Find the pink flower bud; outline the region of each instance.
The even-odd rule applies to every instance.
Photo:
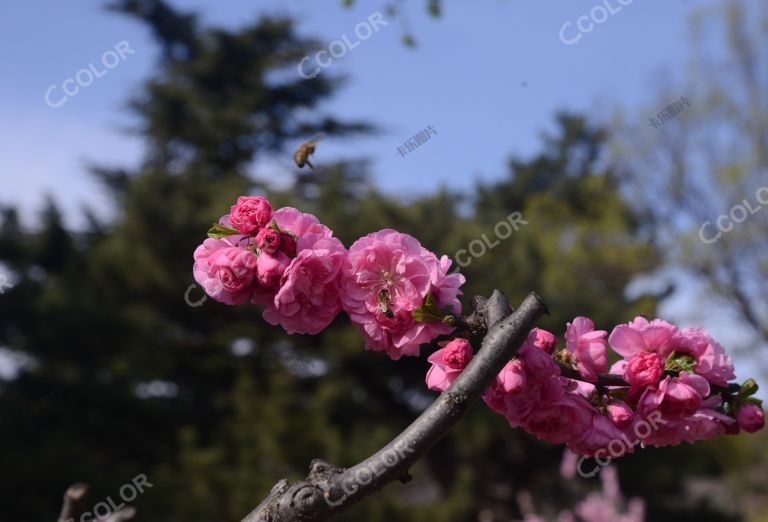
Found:
[[[623,375],[624,379],[630,384],[630,396],[635,396],[645,388],[657,386],[663,374],[663,365],[658,355],[652,352],[640,352],[631,359],[627,365]]]
[[[526,377],[524,365],[522,360],[515,358],[507,363],[499,374],[497,378],[503,390],[508,393],[515,393],[521,391],[526,385]]]
[[[284,254],[278,251],[275,255],[262,252],[257,258],[258,283],[266,289],[276,289],[279,287],[281,278],[291,260]]]
[[[567,324],[566,333],[566,349],[574,355],[577,368],[583,377],[590,382],[597,382],[597,374],[605,371],[607,367],[606,340],[605,342],[606,331],[594,329],[594,323],[586,317],[576,317],[573,322]]]
[[[449,342],[441,349],[433,353],[427,360],[433,365],[428,372],[426,378],[426,382],[429,389],[439,391],[443,391],[448,388],[470,361],[473,354],[471,345],[466,339],[458,338]]]
[[[608,404],[607,409],[608,416],[612,423],[618,427],[623,428],[629,425],[632,421],[634,414],[631,408],[627,404],[622,401],[614,400]]]
[[[538,328],[533,328],[528,337],[528,341],[538,348],[551,355],[556,345],[556,337],[551,332]]]
[[[273,255],[281,246],[281,234],[277,231],[271,228],[263,228],[256,234],[256,245],[263,251]]]
[[[272,217],[272,208],[267,199],[261,196],[240,196],[236,204],[231,207],[229,218],[232,226],[239,232],[244,235],[254,235],[262,228],[267,225]]]
[[[755,404],[748,403],[741,406],[737,411],[736,416],[736,420],[740,428],[750,433],[753,433],[764,428],[765,424],[765,418],[763,410]]]

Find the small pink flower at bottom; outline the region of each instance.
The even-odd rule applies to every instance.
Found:
[[[764,410],[755,404],[747,403],[738,408],[736,415],[736,421],[740,428],[750,433],[753,433],[764,428],[765,424],[765,419]]]
[[[429,389],[442,392],[447,389],[460,374],[470,361],[473,355],[472,347],[466,339],[458,338],[444,344],[444,347],[434,352],[427,360],[433,365],[428,371],[426,378],[426,383]]]
[[[237,246],[232,246],[231,242],[219,239],[212,239],[208,238],[195,250],[194,255],[195,262],[193,272],[195,279],[205,290],[210,297],[226,304],[240,304],[248,300],[256,283],[257,259],[254,253]]]

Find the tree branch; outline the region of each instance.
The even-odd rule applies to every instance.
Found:
[[[392,441],[366,460],[348,469],[342,469],[317,459],[311,463],[309,475],[305,480],[292,484],[284,480],[279,481],[269,495],[241,522],[285,522],[302,521],[309,522],[324,521],[395,480],[408,481],[408,470],[443,436],[463,417],[521,345],[540,316],[547,312],[545,305],[536,294],[530,294],[512,315],[507,299],[496,289],[488,301],[476,300],[478,316],[484,317],[488,329],[479,351],[452,385],[417,419]]]
[[[608,373],[597,374],[598,383],[593,383],[584,378],[577,369],[570,365],[560,361],[556,361],[563,377],[590,383],[605,387],[630,387],[630,384],[625,381],[621,375]],[[740,386],[734,382],[725,387],[710,383],[710,387],[712,394],[721,393],[726,393],[730,394],[739,392]],[[674,377],[678,377],[681,372],[674,370],[665,370],[663,374],[662,378],[669,376]]]
[[[124,522],[133,518],[136,512],[135,508],[129,506],[121,508],[102,517],[93,518],[93,514],[85,511],[85,503],[87,498],[89,486],[83,483],[78,483],[69,487],[64,493],[63,500],[62,509],[58,518],[57,522],[71,522],[79,520],[87,513],[88,519],[97,522]]]

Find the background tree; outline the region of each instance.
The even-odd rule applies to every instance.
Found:
[[[768,7],[765,3],[746,0],[731,0],[717,3],[714,8],[699,11],[691,20],[692,48],[690,63],[683,74],[669,77],[655,95],[651,113],[662,111],[684,97],[682,111],[657,129],[650,126],[646,115],[630,120],[621,118],[615,143],[617,158],[627,167],[624,178],[634,203],[654,223],[666,223],[665,233],[657,233],[655,240],[668,254],[669,262],[704,284],[709,298],[717,296],[728,313],[745,327],[740,349],[768,370],[768,361],[763,354],[768,342],[768,308],[765,296],[768,291],[768,246],[764,240],[768,225],[768,214],[757,198],[767,199],[768,195],[755,195],[759,189],[768,186],[768,42]],[[715,33],[725,45],[724,55],[709,54],[703,37]],[[745,198],[750,208],[745,218],[739,209],[735,215],[740,224],[729,217],[721,222],[724,232],[718,229],[718,216],[729,214],[735,205],[744,205]]]

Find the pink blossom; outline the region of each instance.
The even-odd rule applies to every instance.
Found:
[[[725,433],[728,425],[735,424],[735,421],[730,417],[717,411],[716,409],[702,407],[693,415],[684,420],[681,428],[684,433],[683,440],[692,443],[698,441],[710,439]]]
[[[638,413],[644,418],[648,418],[653,411],[659,411],[664,419],[671,420],[678,420],[695,413],[701,404],[704,396],[708,395],[709,386],[706,380],[699,376],[682,373],[679,378],[667,377],[659,384],[657,389],[646,389],[638,403]]]
[[[729,380],[735,379],[734,369],[731,358],[725,354],[725,349],[716,341],[701,327],[690,327],[682,330],[676,338],[677,344],[676,350],[690,353],[697,359],[693,369],[697,374],[703,376],[711,383],[726,387]]]
[[[502,369],[497,378],[503,390],[507,393],[513,393],[521,391],[526,385],[527,380],[523,362],[517,358],[512,358]]]
[[[253,235],[269,223],[272,216],[272,208],[267,199],[261,196],[240,196],[236,204],[231,207],[229,218],[231,225],[243,235]]]
[[[470,343],[466,339],[458,338],[449,342],[442,348],[434,352],[427,360],[433,365],[429,370],[426,377],[426,382],[429,389],[442,392],[449,387],[471,360],[473,353]]]
[[[625,428],[631,424],[634,416],[633,410],[624,402],[619,400],[612,400],[607,407],[608,416],[613,424],[620,428]]]
[[[237,246],[232,246],[232,242],[224,240],[208,238],[194,252],[195,261],[193,271],[195,279],[205,290],[208,295],[216,300],[230,305],[243,303],[248,300],[255,285],[257,258],[254,253]]]
[[[755,404],[747,403],[739,407],[736,413],[736,420],[740,428],[750,433],[753,433],[764,428],[765,424],[765,419],[764,410]]]
[[[545,350],[545,346],[538,344],[541,336],[541,331],[537,328],[533,328],[529,334],[526,340],[518,351],[519,356],[524,364],[526,373],[538,379],[544,378],[560,374],[560,370],[554,360]]]
[[[617,441],[621,442],[622,452],[627,451],[626,444],[623,443],[621,437],[622,433],[607,417],[596,412],[589,404],[584,401],[588,407],[592,409],[589,423],[587,428],[581,436],[575,437],[568,441],[568,448],[572,451],[584,456],[594,456],[599,450],[608,451],[614,445],[613,441]]]
[[[346,250],[338,238],[320,238],[312,246],[301,251],[284,270],[278,290],[273,300],[267,303],[263,316],[266,321],[274,325],[280,324],[289,334],[298,333],[317,334],[326,328],[341,310],[341,304],[339,294],[339,278],[346,254]],[[277,253],[286,259],[285,254]],[[262,253],[259,258],[269,254]]]
[[[525,426],[534,412],[543,412],[548,410],[552,405],[556,404],[566,395],[561,384],[556,377],[550,377],[533,383],[529,381],[528,385],[522,390],[516,393],[509,393],[504,396],[504,414],[511,427]]]
[[[566,392],[577,395],[589,400],[596,392],[596,385],[580,380],[561,377],[560,380]]]
[[[273,213],[272,218],[280,231],[279,243],[281,247],[272,253],[265,250],[258,255],[258,277],[260,285],[255,291],[252,300],[253,304],[262,304],[267,305],[273,302],[280,287],[284,272],[291,263],[292,259],[302,250],[312,248],[319,240],[332,237],[332,231],[319,222],[318,218],[311,214],[303,213],[293,207],[283,207]]]
[[[597,382],[597,374],[605,372],[607,365],[606,344],[605,337],[608,333],[602,330],[594,331],[594,323],[586,317],[576,317],[573,322],[567,324],[566,335],[566,348],[575,355],[577,369],[585,379],[591,382]]]
[[[655,352],[664,362],[673,349],[673,338],[679,332],[678,328],[664,321],[657,319],[650,322],[641,315],[628,324],[616,326],[610,335],[608,341],[613,350],[628,359],[641,352]]]
[[[656,387],[661,379],[664,370],[662,362],[658,355],[653,352],[639,352],[630,359],[623,372],[623,378],[630,385],[629,396],[634,397],[646,387]]]
[[[259,287],[255,293],[252,301],[256,304],[264,304],[272,299],[279,287],[282,276],[291,261],[286,255],[280,252],[273,254],[262,252],[257,257],[257,268]]]
[[[510,392],[505,391],[503,381],[498,377],[494,382],[482,395],[484,402],[495,412],[506,416],[509,423],[512,427],[519,427],[524,425],[529,415],[533,412],[535,408],[544,407],[557,401],[564,395],[563,387],[556,377],[538,378],[526,372],[526,386]]]
[[[543,440],[551,443],[558,444],[576,440],[591,428],[595,410],[588,402],[581,397],[565,394],[558,400],[552,403],[539,404],[526,419],[525,430]]]
[[[439,259],[432,253],[423,248],[417,240],[409,235],[386,229],[361,238],[351,246],[342,277],[342,305],[354,324],[358,326],[364,335],[367,349],[385,351],[395,361],[404,355],[418,355],[420,345],[430,341],[439,335],[451,333],[453,328],[439,321],[419,323],[412,316],[413,311],[422,305],[427,295],[431,290],[439,308],[451,306],[454,314],[460,314],[459,287],[465,281],[461,274],[447,274],[451,261],[446,257]]]
[[[281,231],[288,231],[300,239],[310,234],[316,234],[322,237],[332,237],[332,231],[324,225],[322,225],[317,217],[311,214],[302,212],[292,207],[283,207],[274,212],[272,217]],[[310,240],[310,244],[315,242]]]
[[[263,228],[257,232],[255,240],[257,247],[268,254],[274,254],[280,247],[281,233],[271,228]]]
[[[556,343],[556,336],[550,332],[540,328],[533,328],[528,337],[528,342],[529,342],[538,348],[551,355],[553,353]]]
[[[492,410],[499,414],[505,414],[507,407],[507,399],[511,397],[518,398],[526,392],[526,386],[527,378],[523,362],[520,359],[514,358],[505,365],[497,376],[494,382],[483,394],[483,399]],[[535,399],[531,398],[531,402]]]

